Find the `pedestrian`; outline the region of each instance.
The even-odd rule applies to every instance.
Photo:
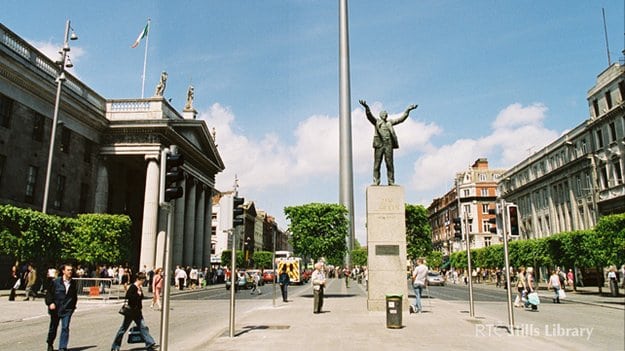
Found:
[[[424,288],[427,282],[426,277],[427,277],[428,267],[424,263],[423,259],[419,258],[417,261],[417,265],[414,269],[412,273],[412,277],[413,287],[415,294],[415,304],[410,306],[410,313],[421,313],[422,311],[421,297],[423,288]]]
[[[259,295],[262,293],[260,289],[260,276],[258,271],[256,271],[252,274],[253,286],[251,291],[251,295],[255,294]]]
[[[625,289],[625,265],[624,263],[621,267],[621,280],[622,288]]]
[[[281,267],[278,280],[280,287],[283,300],[283,302],[288,302],[288,286],[290,282],[290,278],[288,272],[286,263],[285,263],[281,265]]]
[[[324,297],[324,292],[326,281],[324,270],[324,263],[320,261],[315,264],[315,269],[312,274],[311,278],[313,289],[313,313],[317,314],[322,312],[323,301]]]
[[[176,270],[175,279],[178,283],[178,287],[180,291],[184,290],[184,287],[186,283],[187,277],[188,277],[186,271],[180,267]]]
[[[616,266],[612,265],[614,266],[611,266],[607,275],[612,296],[618,296],[619,293],[618,288],[618,275]]]
[[[29,300],[31,295],[32,295],[33,302],[34,301],[37,295],[35,291],[33,291],[33,288],[34,290],[37,279],[37,273],[32,263],[28,263],[27,270],[25,274],[25,278],[24,279],[26,283],[25,290],[25,297],[24,301],[28,301]]]
[[[519,269],[516,276],[517,278],[516,286],[517,288],[518,294],[515,300],[514,306],[517,307],[522,307],[524,302],[526,298],[526,291],[527,293],[526,286],[525,271],[524,267],[519,267]]]
[[[132,322],[140,329],[140,332],[148,351],[157,350],[157,346],[146,325],[142,313],[142,300],[144,296],[143,294],[142,287],[146,279],[145,273],[139,272],[136,276],[134,283],[130,285],[125,295],[125,298],[130,309],[129,313],[124,315],[123,322],[118,330],[112,345],[111,347],[111,351],[119,351],[120,349],[123,337]]]
[[[160,295],[162,290],[163,284],[162,268],[159,267],[154,271],[152,283],[152,289],[153,295],[152,302],[150,306],[151,308],[155,308],[159,311],[161,309],[160,300]]]
[[[343,274],[345,279],[346,288],[349,288],[349,281],[350,273],[351,273],[350,269],[346,266],[343,270]]]
[[[73,313],[76,308],[77,298],[77,292],[76,281],[72,279],[73,275],[73,267],[69,264],[64,264],[60,269],[62,275],[53,280],[47,290],[46,297],[46,303],[50,317],[49,329],[47,339],[47,351],[54,351],[53,345],[56,338],[59,322],[61,322],[61,334],[59,342],[59,351],[67,351],[71,318]]]
[[[12,265],[11,270],[9,278],[9,283],[11,287],[10,293],[9,296],[9,301],[15,301],[16,291],[16,290],[21,284],[21,282],[18,276],[17,271],[17,265]]]
[[[548,287],[549,289],[553,289],[554,291],[553,303],[560,303],[560,290],[562,286],[561,283],[560,275],[557,270],[553,270],[548,282]]]
[[[570,287],[574,288],[574,275],[572,269],[569,269],[567,273],[567,285]]]
[[[533,267],[528,267],[526,270],[525,281],[526,279],[526,285],[527,295],[528,297],[525,306],[527,308],[531,308],[532,311],[537,311],[538,309],[538,305],[533,303],[530,303],[529,294],[534,293],[536,289],[535,281],[533,273]]]

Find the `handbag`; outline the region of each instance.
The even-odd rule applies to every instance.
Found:
[[[21,284],[21,279],[18,278],[13,287],[14,290],[15,288],[15,290],[19,289],[19,288]]]
[[[131,328],[130,328],[127,341],[129,344],[137,343],[141,343],[145,342],[141,333],[140,327],[136,326]]]
[[[540,300],[538,294],[535,292],[533,292],[528,294],[528,302],[533,305],[537,305],[540,304]]]
[[[565,289],[561,289],[557,291],[559,292],[558,293],[559,299],[564,299],[566,298],[566,294],[564,290]]]
[[[124,316],[130,316],[133,311],[131,307],[127,304],[127,301],[125,301],[118,312],[120,314]]]

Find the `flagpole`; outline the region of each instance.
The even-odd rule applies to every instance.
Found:
[[[148,19],[146,41],[144,56],[142,79],[141,97],[143,100],[144,96],[145,80],[146,75],[147,57],[149,41],[150,25],[151,21],[149,17]]]

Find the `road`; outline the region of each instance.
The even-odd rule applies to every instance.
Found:
[[[623,309],[565,301],[561,304],[552,304],[550,300],[544,298],[537,313],[514,308],[515,334],[525,337],[540,336],[539,340],[551,335],[558,336],[557,343],[561,348],[580,349],[580,335],[566,339],[566,333],[587,333],[593,349],[622,350],[625,313]],[[212,344],[215,339],[228,333],[230,291],[221,286],[208,289],[178,293],[172,296],[171,305],[169,339],[170,350],[201,350]],[[425,312],[435,312],[418,317],[405,315],[406,320],[436,315],[448,319],[435,321],[442,329],[447,325],[458,325],[458,320],[475,321],[475,336],[508,336],[506,328],[508,320],[505,289],[485,288],[479,285],[474,289],[475,303],[475,319],[468,317],[467,288],[461,284],[441,287],[428,287],[432,297],[423,300]],[[74,351],[93,350],[108,350],[122,318],[117,312],[120,303],[96,304],[81,300],[71,326],[70,349]],[[48,320],[42,300],[35,301],[0,301],[5,312],[9,307],[34,310],[22,319],[10,319],[0,324],[0,350],[30,351],[45,348]],[[289,311],[284,307],[297,302],[285,303],[281,301],[280,292],[276,289],[276,310],[273,306],[273,287],[265,284],[262,295],[251,295],[248,289],[236,293],[236,319],[257,320],[271,311]],[[157,341],[160,333],[160,312],[149,309],[149,301],[144,301],[146,322]],[[289,297],[309,305],[310,285],[289,287]],[[340,295],[328,296],[328,304],[337,303],[332,298],[346,299],[358,295],[358,299],[363,299],[364,289],[353,282],[353,287]],[[124,343],[123,350],[141,350],[141,344],[129,345]],[[323,316],[329,319],[340,313],[336,304],[333,312]],[[344,311],[347,323],[359,323],[355,320],[349,321],[349,311]],[[450,341],[456,337],[451,329],[449,335]],[[375,315],[365,314],[365,318],[375,318]],[[343,282],[335,281],[336,288]],[[482,340],[494,340],[489,337]]]

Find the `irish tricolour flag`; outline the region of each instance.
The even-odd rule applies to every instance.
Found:
[[[135,41],[131,46],[132,48],[136,48],[140,43],[142,39],[146,37],[148,35],[149,27],[149,20],[148,22]]]

